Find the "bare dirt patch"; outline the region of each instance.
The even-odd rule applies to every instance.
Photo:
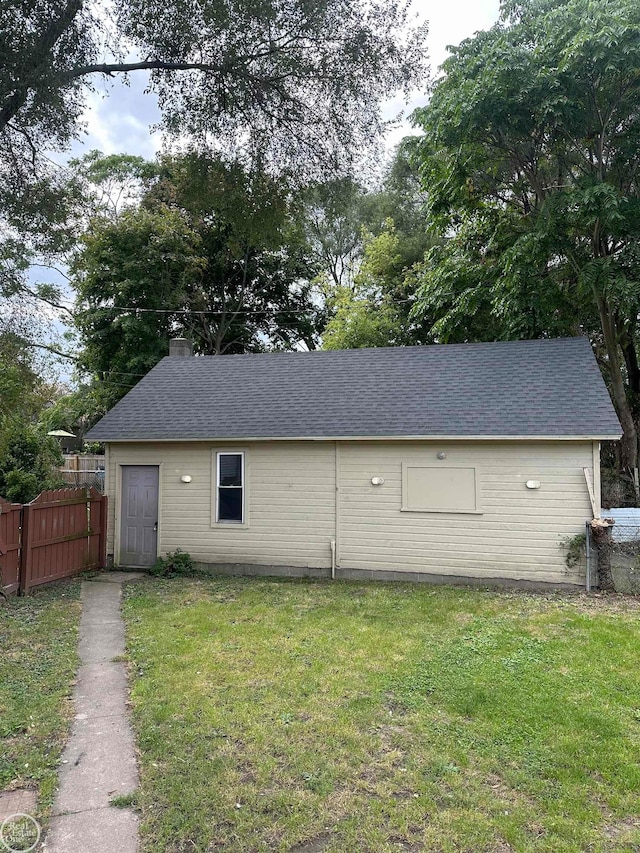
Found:
[[[323,853],[331,840],[331,835],[328,833],[323,833],[308,841],[295,845],[291,847],[289,853]]]
[[[640,818],[627,818],[616,822],[608,824],[603,827],[603,833],[609,839],[619,842],[623,842],[627,840],[632,841],[638,841],[640,832]]]

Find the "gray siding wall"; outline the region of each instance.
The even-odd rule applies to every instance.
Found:
[[[392,571],[556,583],[584,583],[584,564],[568,570],[560,540],[581,533],[592,510],[582,468],[594,469],[592,442],[371,442],[333,442],[290,441],[284,442],[222,443],[110,444],[108,457],[109,532],[108,549],[118,563],[115,518],[119,510],[120,466],[127,464],[160,464],[159,550],[161,554],[179,547],[203,563],[274,565],[328,569],[331,564],[331,540],[337,540],[337,566],[350,570]],[[402,512],[402,464],[435,465],[438,451],[447,453],[443,465],[469,465],[478,469],[480,514]],[[241,450],[246,453],[247,523],[242,526],[214,524],[212,509],[215,491],[215,450]],[[540,480],[542,488],[532,491],[524,486],[528,479]],[[372,477],[384,477],[384,485],[372,486]],[[184,485],[179,477],[189,473],[193,482]]]

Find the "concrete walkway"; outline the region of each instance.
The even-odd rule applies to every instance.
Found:
[[[53,809],[53,815],[44,848],[49,853],[132,853],[138,849],[138,817],[132,809],[110,806],[111,800],[134,792],[139,787],[134,741],[127,710],[127,680],[125,663],[113,660],[125,652],[124,623],[120,613],[122,583],[143,576],[135,573],[112,572],[82,583],[82,612],[80,624],[79,654],[81,660],[74,697],[76,714],[69,741],[63,755],[59,775],[59,787]]]

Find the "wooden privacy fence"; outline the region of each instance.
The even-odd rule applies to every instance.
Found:
[[[0,497],[0,587],[6,595],[18,592],[20,585],[20,537],[22,513],[23,508],[21,504],[9,503]]]
[[[105,486],[105,455],[69,454],[64,454],[64,467],[59,470],[64,481],[71,486],[82,487],[93,487],[98,491],[104,494]]]
[[[11,504],[0,498],[0,586],[6,595],[15,592],[26,595],[32,587],[75,575],[81,571],[106,567],[106,542],[107,498],[92,488],[70,488],[44,491],[28,505]]]

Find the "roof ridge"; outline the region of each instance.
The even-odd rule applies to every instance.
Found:
[[[505,346],[542,344],[574,341],[584,341],[590,346],[589,339],[582,335],[560,337],[521,339],[490,341],[421,344],[378,347],[363,347],[339,349],[297,350],[277,350],[261,352],[217,354],[208,355],[196,354],[192,358],[205,359],[211,359],[223,357],[227,359],[234,358],[289,356],[289,357],[306,355],[312,356],[319,355],[351,354],[422,351],[438,349],[464,349]],[[165,355],[161,361],[168,358],[175,359],[175,356]],[[185,360],[185,356],[180,356],[181,360]]]

